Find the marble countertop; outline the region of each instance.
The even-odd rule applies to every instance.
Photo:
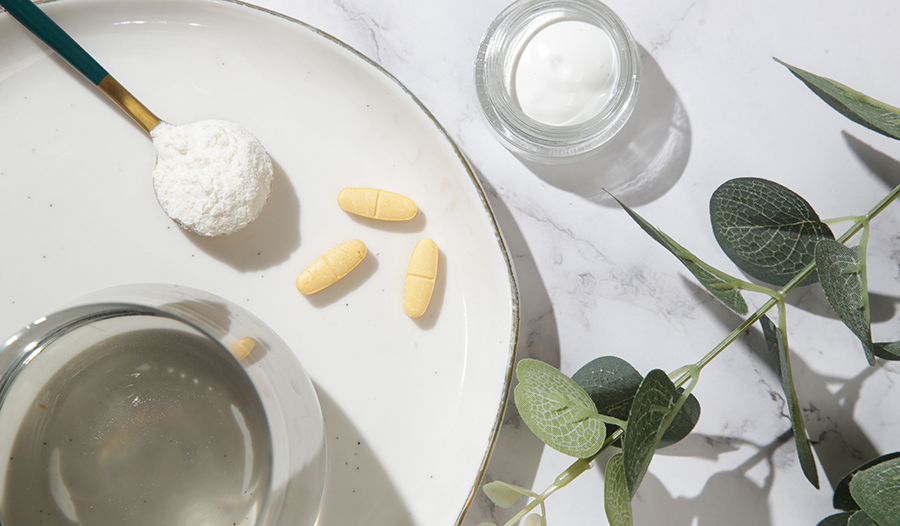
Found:
[[[771,57],[843,82],[883,101],[898,104],[893,31],[900,18],[900,7],[884,1],[849,6],[835,1],[725,3],[689,0],[654,3],[610,0],[606,3],[626,21],[642,50],[645,75],[639,111],[647,120],[645,184],[622,196],[639,213],[711,264],[737,272],[714,241],[707,213],[709,195],[725,180],[736,177],[764,177],[780,182],[804,196],[823,218],[863,213],[900,181],[900,144],[854,124],[828,107]],[[481,35],[507,0],[401,2],[261,0],[259,5],[305,21],[344,41],[386,68],[423,101],[463,150],[488,193],[515,262],[521,293],[520,358],[540,358],[571,374],[589,360],[600,355],[620,355],[644,373],[656,367],[668,371],[697,360],[741,322],[738,317],[711,299],[670,254],[645,235],[620,209],[555,175],[529,170],[493,138],[479,112],[473,84],[473,62]],[[820,290],[798,290],[788,303],[797,390],[819,464],[822,490],[807,484],[797,462],[785,400],[756,328],[705,369],[695,391],[704,412],[692,436],[656,456],[634,502],[635,524],[760,526],[814,524],[831,513],[831,486],[861,461],[898,449],[897,381],[900,367],[886,362],[868,368],[856,339],[836,320]],[[900,339],[900,211],[895,204],[875,221],[869,254],[875,339],[884,341]],[[542,491],[572,460],[542,445],[527,429],[510,406],[485,479],[499,479]],[[605,524],[600,463],[548,501],[548,524]],[[503,522],[513,514],[478,496],[465,523]]]
[[[900,18],[900,6],[884,0],[853,4],[831,0],[732,2],[673,0],[664,3],[606,1],[628,25],[641,48],[644,73],[630,157],[600,165],[597,179],[575,181],[562,170],[528,168],[495,140],[481,116],[474,89],[473,64],[481,35],[509,0],[471,0],[415,2],[348,0],[255,0],[255,4],[308,23],[355,48],[395,76],[429,109],[461,148],[486,191],[515,263],[520,295],[519,359],[537,357],[570,375],[593,358],[606,355],[622,356],[643,374],[657,368],[669,371],[698,360],[741,323],[741,318],[711,298],[677,260],[644,233],[617,205],[597,195],[599,186],[614,187],[623,201],[701,258],[727,272],[740,274],[716,244],[709,222],[708,198],[720,184],[734,177],[763,177],[779,182],[804,196],[824,219],[864,213],[900,182],[900,143],[854,124],[827,106],[772,57],[844,83],[885,102],[900,105],[894,34]],[[861,462],[899,449],[900,364],[883,362],[869,368],[858,341],[833,314],[819,287],[793,292],[787,308],[796,388],[818,464],[822,489],[812,488],[799,468],[784,396],[759,330],[754,328],[705,368],[694,391],[704,411],[691,436],[656,455],[634,501],[635,524],[677,526],[811,526],[832,513],[832,485]],[[879,342],[900,340],[900,206],[894,204],[874,220],[868,255],[874,338]],[[542,491],[574,460],[543,445],[524,425],[511,400],[485,476]],[[602,505],[605,453],[595,466],[547,501],[549,525],[607,524]],[[500,509],[479,493],[463,524],[507,521],[516,511]],[[618,178],[621,173],[639,173],[633,186]],[[746,294],[752,310],[766,299]]]

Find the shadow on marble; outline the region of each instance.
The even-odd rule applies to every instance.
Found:
[[[900,185],[900,161],[894,159],[859,139],[847,131],[843,131],[842,134],[849,147],[853,152],[865,165],[872,173],[878,177],[891,189]]]
[[[869,171],[886,185],[885,194],[900,184],[900,162],[869,145],[848,132],[843,130],[842,135],[848,146],[854,154],[864,165]],[[838,319],[827,300],[821,287],[817,285],[803,288],[788,296],[787,302],[796,307],[825,318]],[[873,324],[892,320],[900,307],[900,297],[891,296],[870,292],[871,320]],[[873,196],[872,206],[883,196]],[[874,219],[873,228],[877,228],[878,219]],[[834,235],[839,235],[843,230],[837,229]]]
[[[519,334],[516,361],[526,358],[539,359],[557,367],[560,363],[559,339],[553,307],[529,247],[508,209],[491,186],[473,167],[484,189],[504,237],[516,271],[519,292],[520,314]],[[531,433],[517,412],[512,393],[515,383],[515,377],[510,387],[509,402],[505,412],[500,432],[484,477],[482,484],[497,480],[532,488],[544,449],[543,443]],[[472,526],[485,522],[503,524],[513,516],[517,510],[506,510],[495,506],[480,490],[474,499],[462,525]]]
[[[350,525],[373,524],[388,524],[398,526],[414,526],[410,513],[379,461],[358,430],[339,406],[320,386],[315,386],[325,420],[328,472],[318,524]]]
[[[776,465],[775,457],[777,450],[791,441],[791,434],[788,430],[770,443],[761,446],[740,440],[736,447],[749,445],[757,448],[757,452],[733,469],[716,473],[709,478],[698,495],[691,497],[673,497],[660,481],[652,473],[648,473],[640,487],[634,501],[635,524],[664,524],[668,526],[767,526],[771,524],[769,502]],[[768,473],[761,485],[749,477],[748,473],[764,461],[768,466]],[[728,449],[735,447],[735,438],[711,437],[715,440],[706,443],[714,448],[716,443],[729,443]],[[741,499],[735,499],[734,495],[741,495]]]
[[[723,455],[737,451],[748,442],[738,437],[722,436],[714,436],[693,432],[682,440],[666,448],[660,450],[655,454],[669,457],[688,458],[700,458],[705,460],[716,461]]]
[[[864,462],[877,457],[879,453],[874,444],[854,419],[854,410],[859,400],[861,390],[866,380],[881,370],[881,366],[867,367],[853,378],[841,378],[824,375],[808,365],[801,353],[791,352],[792,376],[809,438],[821,466],[820,477],[820,488],[827,490],[826,480],[832,488],[848,473]],[[774,410],[783,416],[786,430],[790,434],[787,404],[782,388],[777,383],[773,363],[760,328],[755,327],[748,331],[746,341],[751,350],[759,356],[761,360],[772,368],[773,385],[769,388]],[[864,361],[862,348],[823,351],[822,360],[840,359]],[[800,469],[798,464],[791,469]]]
[[[817,372],[805,362],[800,353],[791,352],[792,374],[808,434],[825,476],[832,487],[845,475],[860,464],[879,455],[876,447],[854,419],[854,411],[864,383],[872,375],[881,370],[881,366],[869,367],[853,378],[839,378],[823,375]],[[760,327],[756,325],[746,332],[744,342],[761,362],[769,366],[769,376],[773,382],[768,387],[773,404],[772,410],[783,417],[788,434],[791,425],[787,417],[788,411],[783,391],[778,382],[773,363]],[[709,304],[709,312],[729,331],[740,325],[742,318],[714,299]],[[855,346],[851,349],[839,349],[821,350],[822,359],[865,360],[861,347]],[[708,298],[708,293],[699,285],[687,281],[698,297]],[[723,393],[723,396],[738,396],[734,393]],[[820,488],[825,486],[820,473]],[[797,351],[797,343],[791,346]],[[678,443],[673,448],[681,447]]]
[[[566,164],[542,164],[519,157],[520,161],[536,175],[551,185],[576,194],[596,203],[611,206],[616,204],[607,191],[631,206],[641,205],[659,198],[675,185],[687,165],[691,147],[691,126],[685,107],[655,59],[641,46],[642,74],[639,96],[633,114],[619,133],[602,149],[581,160]]]

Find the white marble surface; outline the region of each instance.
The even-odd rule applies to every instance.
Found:
[[[824,218],[862,213],[900,182],[900,144],[851,123],[825,105],[771,57],[841,81],[887,102],[900,103],[893,35],[900,7],[884,0],[850,5],[836,0],[750,3],[677,0],[663,3],[608,1],[627,23],[645,52],[645,103],[661,118],[670,150],[658,154],[658,177],[650,186],[625,197],[644,216],[712,264],[737,272],[717,247],[708,222],[707,198],[719,184],[735,176],[767,177],[786,185],[807,198]],[[539,357],[571,374],[591,358],[609,353],[623,357],[644,373],[653,368],[669,370],[697,360],[737,325],[740,319],[707,297],[675,259],[642,233],[621,210],[550,184],[527,168],[493,139],[479,113],[471,73],[479,38],[507,0],[400,2],[263,0],[258,4],[307,22],[348,43],[386,68],[418,96],[461,146],[488,192],[517,265],[522,307],[519,357]],[[820,292],[798,291],[788,307],[797,387],[820,467],[821,491],[807,484],[797,464],[784,399],[756,329],[705,369],[696,391],[704,412],[691,437],[656,457],[634,503],[636,524],[756,526],[814,524],[831,513],[831,484],[862,460],[899,449],[896,381],[900,368],[889,363],[867,368],[857,341],[832,315]],[[895,204],[876,220],[869,253],[876,340],[900,339],[900,211]],[[543,490],[571,460],[537,442],[510,407],[486,477]],[[548,524],[604,524],[601,464],[549,500]],[[503,521],[512,515],[479,495],[465,522]]]
[[[894,34],[900,7],[885,0],[849,4],[832,0],[761,1],[748,3],[677,0],[661,3],[610,0],[606,3],[622,16],[643,49],[646,73],[643,109],[662,134],[650,136],[656,177],[645,186],[623,196],[638,212],[707,261],[727,271],[738,272],[717,247],[708,223],[707,204],[711,192],[728,178],[746,176],[771,178],[804,195],[824,218],[862,213],[900,182],[900,144],[855,125],[826,106],[771,57],[776,56],[811,71],[840,80],[879,99],[900,105]],[[391,72],[419,98],[461,147],[487,190],[516,264],[521,295],[520,358],[540,358],[570,374],[597,355],[621,355],[643,373],[657,367],[669,371],[700,358],[741,321],[707,296],[674,258],[649,238],[618,208],[586,198],[549,175],[529,170],[493,139],[479,113],[471,73],[480,36],[508,0],[434,0],[427,2],[344,0],[259,0],[256,4],[311,24],[349,44]],[[797,463],[783,396],[756,329],[705,369],[695,392],[704,411],[694,434],[656,457],[635,500],[635,524],[678,526],[790,526],[815,523],[831,513],[831,485],[857,464],[880,454],[900,449],[897,382],[900,365],[867,366],[857,341],[834,317],[820,292],[798,291],[790,302],[789,317],[797,389],[819,461],[822,490],[813,489],[804,479]],[[875,339],[900,340],[900,208],[895,204],[875,221],[869,255]],[[500,479],[541,491],[572,461],[534,439],[510,406],[485,479]],[[602,462],[548,501],[548,524],[604,524]],[[513,512],[497,509],[479,494],[464,523],[504,522]]]

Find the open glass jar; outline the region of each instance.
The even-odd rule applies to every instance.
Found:
[[[476,91],[483,114],[501,143],[514,153],[530,161],[549,164],[576,161],[601,148],[615,136],[631,116],[638,94],[640,71],[640,57],[638,48],[629,30],[619,17],[604,4],[595,0],[519,0],[508,7],[496,18],[484,35],[477,54],[475,68]],[[520,70],[524,67],[523,55],[538,38],[543,40],[541,53],[549,54],[550,79],[539,78],[533,81],[549,83],[544,98],[563,81],[576,84],[575,89],[583,91],[596,88],[593,84],[576,75],[574,79],[567,70],[567,60],[584,62],[585,53],[598,52],[601,57],[608,56],[609,87],[604,87],[602,104],[591,103],[588,114],[569,123],[558,123],[528,114],[523,108],[520,93],[524,88]],[[569,38],[574,33],[567,28],[552,36],[549,31],[562,28],[561,23],[582,27],[607,36],[587,45]],[[566,97],[568,93],[550,93],[551,97]],[[565,80],[559,75],[569,75]]]
[[[73,306],[34,321],[0,346],[0,458],[4,476],[0,478],[0,523],[12,526],[28,524],[135,525],[181,524],[314,525],[317,519],[325,480],[326,458],[323,419],[315,390],[292,350],[259,319],[231,302],[199,290],[170,285],[130,285],[101,291],[77,301]]]

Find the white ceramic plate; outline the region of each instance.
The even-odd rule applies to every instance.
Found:
[[[235,301],[263,319],[295,349],[318,389],[327,423],[329,470],[321,525],[449,525],[457,523],[477,488],[498,429],[509,382],[517,329],[517,292],[509,258],[483,192],[456,147],[426,109],[391,76],[348,47],[299,22],[241,4],[203,0],[62,0],[41,6],[160,118],[177,124],[218,117],[245,125],[266,145],[276,164],[275,191],[263,215],[243,231],[223,239],[200,238],[180,231],[157,206],[150,179],[156,152],[146,135],[99,92],[5,14],[0,14],[0,247],[0,333],[7,334],[76,297],[112,285],[137,282],[175,283],[200,288]],[[421,214],[410,223],[384,224],[351,217],[335,204],[338,190],[350,186],[380,187],[413,197]],[[441,250],[441,271],[432,304],[424,317],[413,321],[402,312],[402,289],[407,264],[415,242],[424,237],[434,238]],[[343,281],[309,298],[294,288],[295,275],[325,251],[354,237],[366,242],[370,256]]]

